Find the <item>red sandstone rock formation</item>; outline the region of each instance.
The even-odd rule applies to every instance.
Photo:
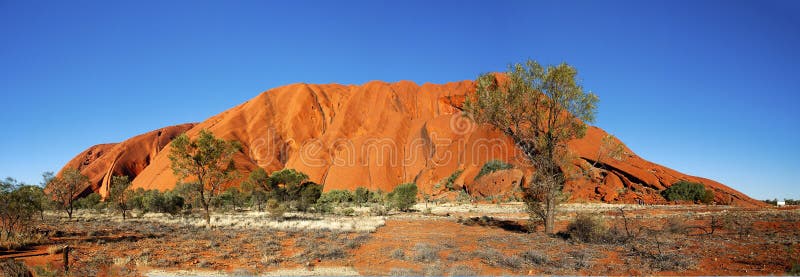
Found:
[[[107,195],[112,175],[126,175],[133,179],[141,172],[150,165],[153,158],[160,154],[162,149],[175,137],[192,128],[195,124],[183,124],[163,128],[133,137],[121,143],[101,144],[93,146],[79,154],[67,163],[61,171],[67,168],[76,168],[83,174],[89,177],[90,186],[80,189],[80,196],[84,196],[96,191],[104,197]]]
[[[402,182],[416,182],[424,193],[434,194],[443,192],[438,184],[457,170],[464,170],[456,182],[457,189],[464,188],[476,197],[505,193],[524,181],[530,170],[510,140],[489,126],[479,126],[461,116],[460,107],[466,95],[474,91],[474,82],[466,81],[437,85],[428,83],[421,85],[406,81],[391,83],[373,81],[360,86],[332,84],[323,85],[294,84],[269,90],[246,102],[195,125],[189,124],[170,127],[135,137],[122,143],[97,145],[82,153],[64,167],[79,167],[83,173],[89,175],[93,185],[88,189],[105,194],[111,175],[122,174],[134,177],[133,188],[173,189],[177,181],[170,168],[168,141],[185,130],[191,137],[204,128],[223,138],[241,142],[243,149],[234,159],[243,176],[258,166],[271,171],[292,167],[308,174],[311,180],[324,185],[324,190],[365,188],[389,191]],[[640,199],[648,203],[664,203],[658,192],[680,179],[700,182],[715,191],[717,203],[749,206],[761,203],[717,182],[680,173],[640,158],[628,148],[622,160],[605,159],[592,168],[605,132],[592,126],[584,138],[572,141],[569,146],[576,155],[574,171],[591,172],[590,177],[571,181],[565,188],[573,201],[594,201],[632,203]],[[483,163],[493,159],[505,160],[516,165],[518,169],[498,172],[474,180]]]

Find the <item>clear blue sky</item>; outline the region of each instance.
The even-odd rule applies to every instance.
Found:
[[[687,173],[715,179],[760,199],[778,197],[800,198],[800,90],[800,15],[800,2],[742,1],[522,1],[518,2],[470,1],[437,2],[431,1],[325,1],[288,4],[268,1],[0,1],[0,177],[11,176],[29,183],[38,183],[42,171],[57,171],[66,161],[93,144],[117,141],[167,125],[201,121],[251,98],[263,90],[295,82],[360,84],[370,80],[431,82],[438,83],[475,78],[479,73],[504,70],[507,64],[531,57],[545,63],[569,62],[578,68],[585,86],[601,97],[597,125],[618,136],[642,157]]]

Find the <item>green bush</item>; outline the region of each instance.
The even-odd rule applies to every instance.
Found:
[[[446,179],[444,181],[444,185],[446,189],[450,190],[454,190],[454,185],[455,181],[463,172],[463,170],[459,170],[461,169],[457,170]]]
[[[704,184],[685,181],[679,181],[660,193],[662,196],[669,201],[682,200],[700,202],[709,204],[713,201],[714,197],[713,191],[709,190],[706,190]]]
[[[92,193],[88,195],[75,201],[75,207],[79,209],[94,209],[98,210],[103,208],[104,205],[101,202],[102,198],[99,194],[95,193]]]
[[[352,192],[345,190],[332,190],[326,193],[325,193],[319,198],[319,202],[334,204],[350,203],[353,202],[354,196]]]
[[[406,183],[398,186],[390,193],[388,195],[388,199],[392,208],[395,208],[401,211],[408,211],[413,205],[417,203],[417,197],[418,189],[415,183]]]
[[[489,174],[496,171],[505,170],[513,168],[513,165],[510,164],[499,160],[490,160],[484,164],[475,179],[477,179],[484,175]]]
[[[353,208],[349,207],[342,210],[341,209],[341,214],[347,216],[353,216],[355,214],[355,210]]]
[[[300,211],[307,211],[311,207],[318,201],[322,194],[323,186],[312,182],[306,182],[300,186],[302,186],[299,197],[296,202],[296,209]]]
[[[266,204],[266,209],[268,213],[269,213],[271,218],[279,220],[283,219],[283,216],[286,210],[286,208],[284,204],[279,202],[275,199],[269,199]]]
[[[382,203],[382,196],[380,191],[371,191],[366,188],[362,187],[358,187],[355,191],[353,195],[353,201],[357,204],[363,206],[369,203]]]
[[[143,213],[153,212],[157,212],[175,214],[179,212],[183,209],[185,202],[184,198],[180,195],[178,191],[170,191],[162,192],[158,190],[146,190],[139,188],[134,191],[129,199],[128,206],[134,209],[136,209]]]

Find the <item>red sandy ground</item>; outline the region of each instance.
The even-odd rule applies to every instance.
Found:
[[[69,243],[75,246],[79,264],[101,254],[114,258],[133,257],[149,250],[150,266],[132,264],[111,266],[113,270],[100,270],[98,275],[114,275],[127,266],[131,275],[142,274],[153,268],[157,259],[182,258],[184,262],[166,267],[172,269],[235,271],[240,268],[255,273],[284,268],[303,267],[302,252],[319,248],[342,246],[347,256],[314,262],[315,266],[353,266],[361,275],[384,275],[401,272],[419,275],[429,271],[447,275],[455,265],[467,266],[479,275],[518,275],[522,274],[549,275],[765,275],[784,274],[793,262],[800,262],[800,210],[786,209],[736,209],[737,218],[749,219],[753,230],[740,234],[732,227],[718,228],[712,236],[699,229],[690,229],[689,234],[665,234],[653,235],[642,232],[635,242],[598,244],[582,243],[558,237],[546,236],[540,232],[528,233],[511,229],[524,225],[524,220],[512,220],[504,226],[459,223],[457,218],[472,215],[392,216],[362,244],[349,248],[343,244],[359,235],[311,232],[290,233],[265,230],[242,230],[232,233],[228,230],[199,231],[178,226],[165,231],[120,231],[124,226],[90,226],[58,238],[52,238],[53,244]],[[711,215],[720,216],[728,208],[691,206],[678,208],[659,208],[628,211],[625,216],[632,219],[631,225],[658,228],[665,225],[665,217],[685,218],[688,226],[709,226]],[[632,251],[632,247],[642,246],[654,252],[655,239],[660,241],[663,253],[675,253],[688,258],[692,263],[685,271],[658,271],[648,267],[646,260]],[[489,264],[474,253],[493,248],[508,258],[531,249],[542,253],[549,261],[547,265],[524,264],[518,268]],[[16,257],[30,266],[61,267],[61,254],[49,255],[44,245],[21,253],[2,253],[1,257]],[[281,246],[277,255],[285,260],[278,265],[263,264],[262,242],[271,238],[277,240]],[[435,261],[414,261],[418,245],[431,247],[437,252]],[[607,210],[606,217],[610,225],[617,226],[621,223],[617,212]],[[589,256],[586,266],[575,266],[575,250]],[[563,231],[571,214],[567,214],[558,223],[557,229]],[[405,258],[397,258],[392,255],[398,249],[403,250]],[[92,227],[96,233],[93,237],[86,234]],[[198,268],[202,261],[209,266]]]

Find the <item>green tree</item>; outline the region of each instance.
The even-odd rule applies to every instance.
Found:
[[[27,189],[29,186],[19,183],[14,179],[9,177],[4,180],[0,181],[0,228],[3,232],[0,237],[5,238],[10,238],[19,233],[24,233],[28,231],[32,220],[37,211],[36,204],[37,198],[31,194],[31,190]]]
[[[229,187],[220,195],[220,199],[223,205],[230,205],[233,209],[235,211],[243,206],[245,196],[239,188],[233,187]]]
[[[246,180],[242,182],[241,187],[243,191],[257,207],[258,211],[263,211],[263,206],[267,199],[270,192],[276,188],[274,188],[267,173],[264,169],[259,167],[251,172]]]
[[[42,187],[34,185],[20,185],[17,189],[22,194],[26,201],[34,210],[38,212],[41,220],[44,220],[44,211],[50,208],[50,199],[46,196]]]
[[[169,155],[173,172],[178,178],[179,182],[197,182],[196,190],[197,198],[202,205],[208,229],[211,227],[210,206],[214,198],[219,192],[221,185],[236,179],[237,173],[232,157],[242,148],[239,143],[218,138],[206,130],[201,130],[196,140],[191,140],[185,133],[175,138],[171,143],[171,151]]]
[[[398,186],[391,192],[388,195],[389,202],[392,207],[397,209],[401,211],[408,211],[411,207],[417,203],[417,197],[418,189],[415,183],[406,183]]]
[[[276,171],[271,174],[269,178],[270,185],[274,196],[278,197],[280,201],[287,202],[297,198],[300,194],[302,188],[301,184],[307,180],[308,180],[308,175],[294,169],[281,169],[283,170]]]
[[[111,203],[114,207],[121,212],[124,220],[127,218],[127,212],[131,209],[128,205],[132,192],[129,189],[131,183],[128,176],[113,176],[112,179],[107,201]]]
[[[302,187],[299,197],[296,202],[297,202],[296,208],[300,211],[304,212],[317,203],[318,199],[321,197],[322,193],[323,186],[319,184],[312,182],[306,182],[301,185]]]
[[[366,188],[362,187],[358,187],[354,192],[353,197],[354,202],[359,205],[363,205],[369,202],[370,202],[373,197],[371,191],[370,191]]]
[[[569,161],[569,155],[566,144],[569,140],[585,136],[586,122],[593,122],[598,99],[595,94],[585,92],[577,80],[577,70],[566,63],[544,66],[533,60],[528,60],[525,64],[518,63],[510,66],[505,79],[499,80],[496,74],[483,74],[476,80],[476,92],[467,98],[464,107],[465,114],[477,122],[490,124],[510,137],[536,170],[531,179],[531,183],[525,190],[525,201],[532,219],[538,219],[544,222],[546,233],[552,233],[557,206],[565,199],[562,189],[569,176],[563,171]]]
[[[69,219],[71,220],[75,206],[74,206],[76,198],[83,188],[89,186],[89,178],[86,176],[81,174],[79,170],[72,168],[67,168],[62,172],[61,176],[57,176],[50,179],[46,190],[51,198],[55,200],[57,205],[67,213]]]

